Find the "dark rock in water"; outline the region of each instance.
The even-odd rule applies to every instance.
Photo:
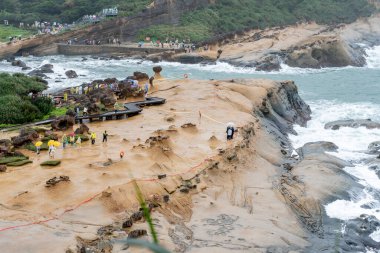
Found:
[[[19,136],[13,137],[11,138],[12,142],[15,147],[19,147],[25,144],[30,143],[36,139],[39,138],[39,134],[34,130],[30,128],[26,128],[21,130]]]
[[[59,117],[52,122],[51,125],[54,130],[66,130],[72,127],[75,123],[75,118],[71,116],[67,115]]]
[[[15,57],[13,56],[11,56],[6,59],[7,62],[11,62],[15,61]]]
[[[24,66],[26,67],[22,67],[22,69],[23,71],[28,70],[32,69],[31,68],[31,67]]]
[[[111,56],[110,59],[115,60],[121,60],[121,57],[119,56]]]
[[[35,76],[43,78],[48,78],[41,70],[35,69],[28,73],[29,76]]]
[[[82,61],[87,61],[88,59],[86,57],[82,57]]]
[[[375,141],[377,142],[373,142],[369,144],[368,148],[368,152],[371,154],[380,154],[380,141]]]
[[[337,166],[338,168],[342,168],[352,166],[352,164],[348,162],[329,154],[325,153],[326,152],[334,152],[339,148],[333,143],[320,141],[322,142],[316,142],[306,143],[303,147],[299,148],[296,150],[301,160],[305,159],[314,160],[324,161],[330,165],[328,166]]]
[[[77,78],[78,77],[77,73],[73,70],[69,70],[65,72],[65,75],[70,79]]]
[[[361,215],[359,218],[352,220],[347,221],[344,236],[343,234],[344,241],[342,241],[340,246],[344,251],[351,252],[365,252],[366,248],[379,249],[380,243],[373,240],[370,236],[373,232],[377,231],[380,227],[380,222],[373,216],[365,215]]]
[[[367,129],[371,129],[380,128],[380,123],[375,122],[370,119],[366,119],[358,120],[348,119],[350,120],[340,120],[332,122],[327,123],[324,128],[327,129],[337,130],[341,128],[342,127],[352,127],[350,128],[366,127]]]
[[[377,175],[379,178],[380,180],[380,165],[370,165],[369,168],[370,169],[374,171]]]
[[[27,67],[25,63],[23,61],[19,60],[15,60],[13,61],[12,62],[12,66],[15,66],[23,68]]]
[[[0,165],[0,172],[6,172],[7,168],[7,166],[5,165]]]
[[[256,70],[259,71],[264,71],[268,72],[275,71],[279,71],[281,68],[281,63],[279,57],[273,55],[269,55],[271,56],[268,56],[256,63]]]
[[[54,73],[53,68],[54,66],[51,64],[46,64],[42,66],[38,69],[42,72],[40,73]]]
[[[190,54],[185,54],[187,55],[181,55],[175,58],[175,61],[177,61],[184,64],[196,64],[207,61],[209,59],[207,59],[202,56]]]
[[[302,147],[302,151],[303,153],[322,152],[337,152],[337,151],[339,147],[333,143],[331,142],[320,141],[318,142],[313,142],[307,143]]]
[[[81,124],[80,127],[75,130],[75,134],[79,134],[83,135],[84,134],[89,133],[89,129],[85,124]]]

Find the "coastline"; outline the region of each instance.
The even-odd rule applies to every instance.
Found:
[[[215,247],[222,247],[225,252],[250,250],[260,252],[271,249],[302,250],[311,245],[308,240],[319,233],[313,224],[322,224],[322,204],[333,196],[341,196],[341,191],[349,184],[355,184],[341,170],[344,162],[324,153],[323,149],[308,151],[308,158],[298,161],[290,157],[293,148],[286,134],[294,132],[292,124],[305,125],[310,118],[310,110],[298,95],[296,86],[291,82],[277,82],[266,80],[235,80],[226,81],[209,81],[189,80],[159,81],[158,86],[160,90],[180,85],[172,89],[156,92],[155,96],[168,97],[168,104],[158,108],[146,108],[142,115],[131,119],[114,122],[94,123],[88,126],[99,134],[106,129],[110,132],[110,144],[84,145],[79,149],[71,149],[57,152],[63,163],[59,167],[47,170],[38,165],[44,159],[28,153],[35,162],[18,170],[13,168],[3,175],[4,180],[1,184],[4,214],[1,227],[16,225],[54,217],[45,226],[35,225],[20,229],[3,231],[7,236],[0,240],[10,251],[22,251],[22,246],[38,250],[44,240],[44,247],[52,252],[62,252],[62,248],[71,248],[74,253],[77,246],[93,247],[100,241],[117,251],[118,247],[110,242],[115,238],[123,238],[130,229],[122,229],[121,224],[125,218],[138,210],[138,205],[133,188],[128,182],[135,178],[140,178],[139,184],[148,202],[157,202],[162,206],[154,208],[152,213],[163,245],[176,252],[209,250]],[[299,200],[300,205],[312,214],[306,222],[282,193],[284,187]],[[232,143],[225,143],[225,124],[232,121],[239,127],[239,134]],[[54,189],[46,189],[43,184],[48,178],[63,174],[70,177],[71,182],[58,184]],[[127,155],[123,161],[116,158],[120,149],[124,149]],[[26,239],[22,245],[13,243],[20,237],[27,238],[36,233],[32,239]],[[90,196],[96,196],[91,201],[79,206],[75,206]],[[143,222],[137,222],[132,228],[147,228]],[[99,234],[98,229],[107,227],[109,234]],[[169,202],[162,201],[164,195],[169,195]],[[157,175],[166,174],[166,178],[158,180]],[[328,178],[336,183],[326,185]],[[310,174],[310,167],[318,170]]]
[[[377,25],[380,21],[380,14],[375,14],[370,17],[361,19],[353,23],[329,26],[312,23],[305,23],[284,27],[276,27],[263,30],[252,30],[242,33],[230,35],[210,41],[208,51],[199,50],[189,53],[184,53],[184,49],[172,48],[148,47],[138,48],[135,44],[131,43],[120,46],[115,46],[106,44],[98,46],[74,45],[66,45],[61,42],[81,33],[81,31],[71,32],[57,36],[43,36],[33,39],[24,40],[17,44],[0,46],[0,59],[7,59],[11,61],[14,55],[29,55],[42,56],[63,54],[64,55],[95,55],[109,57],[128,57],[145,60],[150,60],[156,63],[162,61],[176,62],[188,64],[215,64],[216,61],[225,62],[237,67],[246,67],[253,68],[259,71],[279,71],[283,62],[291,67],[308,68],[316,68],[354,66],[363,66],[367,64],[365,58],[365,47],[372,47],[380,44],[379,36],[380,30]],[[91,29],[87,27],[82,33],[90,33]],[[203,44],[199,44],[201,50]]]

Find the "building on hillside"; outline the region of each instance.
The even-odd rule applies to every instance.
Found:
[[[118,14],[118,8],[116,7],[112,7],[114,8],[110,8],[104,9],[102,11],[102,15],[107,17],[110,16],[117,16]]]

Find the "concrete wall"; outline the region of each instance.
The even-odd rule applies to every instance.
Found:
[[[58,44],[58,54],[69,55],[97,55],[104,54],[123,54],[130,55],[138,53],[139,54],[145,53],[149,54],[158,53],[166,51],[170,51],[172,50],[157,48],[140,48],[120,46],[98,45],[76,45]],[[180,50],[174,50],[178,52]]]

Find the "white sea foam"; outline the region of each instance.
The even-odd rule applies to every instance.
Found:
[[[380,46],[376,46],[371,48],[366,49],[366,50],[367,58],[366,56],[367,66],[369,68],[380,68]]]
[[[365,164],[363,160],[374,156],[363,153],[371,142],[380,140],[380,129],[366,129],[365,127],[355,128],[343,127],[337,131],[324,129],[324,125],[329,122],[337,120],[352,119],[363,119],[370,118],[375,121],[380,121],[379,113],[380,105],[369,103],[343,103],[335,101],[321,101],[323,100],[310,103],[313,112],[312,119],[308,124],[308,128],[294,127],[299,134],[298,136],[291,136],[294,147],[300,147],[308,142],[321,141],[329,141],[335,143],[339,148],[338,153],[330,153],[345,160],[351,161],[354,166],[343,169],[356,178],[358,182],[364,186],[364,191],[360,194],[351,199],[345,200],[337,200],[325,206],[326,213],[329,217],[339,219],[344,221],[357,218],[363,214],[372,215],[380,220],[380,200],[375,197],[373,193],[380,191],[380,180],[376,173]],[[370,236],[380,241],[380,232],[378,231]]]

